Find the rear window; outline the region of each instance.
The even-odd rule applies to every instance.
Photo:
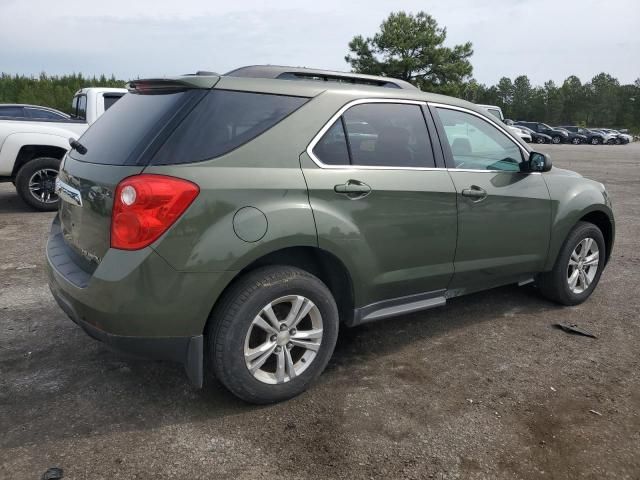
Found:
[[[112,107],[124,94],[105,94],[103,95],[104,105],[104,109],[105,111]]]
[[[269,94],[214,89],[210,91],[176,129],[155,156],[152,163],[156,165],[186,163],[196,162],[211,159],[227,153],[250,141],[275,125],[307,102],[308,98]]]
[[[141,154],[159,132],[192,98],[194,102],[203,95],[202,91],[194,90],[188,90],[174,93],[158,95],[127,94],[114,103],[79,139],[80,143],[87,148],[87,152],[84,156],[75,150],[71,151],[70,156],[81,161],[100,164],[115,165],[136,164]]]

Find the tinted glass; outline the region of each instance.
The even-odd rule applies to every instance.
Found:
[[[105,112],[107,110],[117,102],[123,95],[108,94],[104,94],[106,95],[103,95],[104,107]]]
[[[342,119],[339,117],[316,145],[313,150],[314,155],[323,163],[329,165],[347,165],[350,163],[347,143],[343,127]]]
[[[435,167],[431,144],[422,111],[419,105],[384,103],[372,103],[354,106],[345,112],[344,116],[353,165],[401,167]]]
[[[67,118],[62,115],[46,110],[30,108],[26,109],[31,118],[38,119],[57,120],[61,120]]]
[[[196,162],[218,157],[248,142],[272,127],[305,103],[307,98],[257,93],[220,90],[211,90],[185,119],[172,134],[153,160],[153,164],[171,164]]]
[[[139,145],[143,144],[148,145],[150,138],[156,134],[185,102],[188,95],[195,91],[177,93],[156,95],[127,94],[103,115],[78,139],[88,150],[86,154],[82,155],[74,149],[69,155],[79,160],[94,163],[113,165],[121,165],[135,163],[139,154]]]
[[[455,110],[436,108],[438,115],[443,125],[456,168],[480,170],[494,170],[519,171],[522,160],[521,148],[503,133],[488,122],[474,115]]]
[[[10,107],[0,107],[0,117],[5,116],[3,117],[21,118],[25,117],[24,107],[19,107],[12,106]]]

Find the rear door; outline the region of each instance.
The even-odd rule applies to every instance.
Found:
[[[301,162],[317,227],[320,247],[334,253],[347,262],[353,276],[357,307],[392,299],[401,300],[413,295],[428,297],[445,289],[452,275],[456,236],[456,202],[454,186],[446,170],[436,163],[443,159],[434,154],[421,102],[382,100],[357,100],[342,108],[318,134],[301,158]]]
[[[458,200],[458,235],[455,262],[455,274],[449,288],[453,290],[474,290],[525,279],[542,269],[547,255],[550,233],[551,204],[548,190],[541,173],[525,171],[524,165],[528,152],[499,125],[473,111],[446,105],[430,105],[437,125],[449,172],[454,182]]]

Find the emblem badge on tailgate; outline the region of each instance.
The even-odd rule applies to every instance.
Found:
[[[56,178],[55,187],[55,191],[59,197],[66,201],[70,203],[78,206],[82,206],[82,200],[81,196],[80,191],[70,186],[62,181],[58,178]]]

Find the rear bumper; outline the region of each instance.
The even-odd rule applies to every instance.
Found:
[[[196,387],[201,388],[203,381],[203,335],[180,337],[148,337],[115,335],[98,328],[81,318],[74,308],[71,300],[65,297],[61,291],[53,288],[50,283],[51,290],[54,298],[60,307],[72,321],[82,328],[88,336],[110,346],[116,350],[143,357],[177,362],[184,365],[188,378]]]
[[[73,254],[65,255],[66,244],[62,241],[60,227],[54,219],[47,247],[47,271],[50,290],[63,311],[90,336],[121,351],[152,358],[175,361],[183,364],[191,381],[197,386],[202,386],[203,332],[213,304],[233,276],[233,272],[203,273],[178,272],[151,248],[134,251],[109,250],[93,273],[86,273],[73,259]]]

